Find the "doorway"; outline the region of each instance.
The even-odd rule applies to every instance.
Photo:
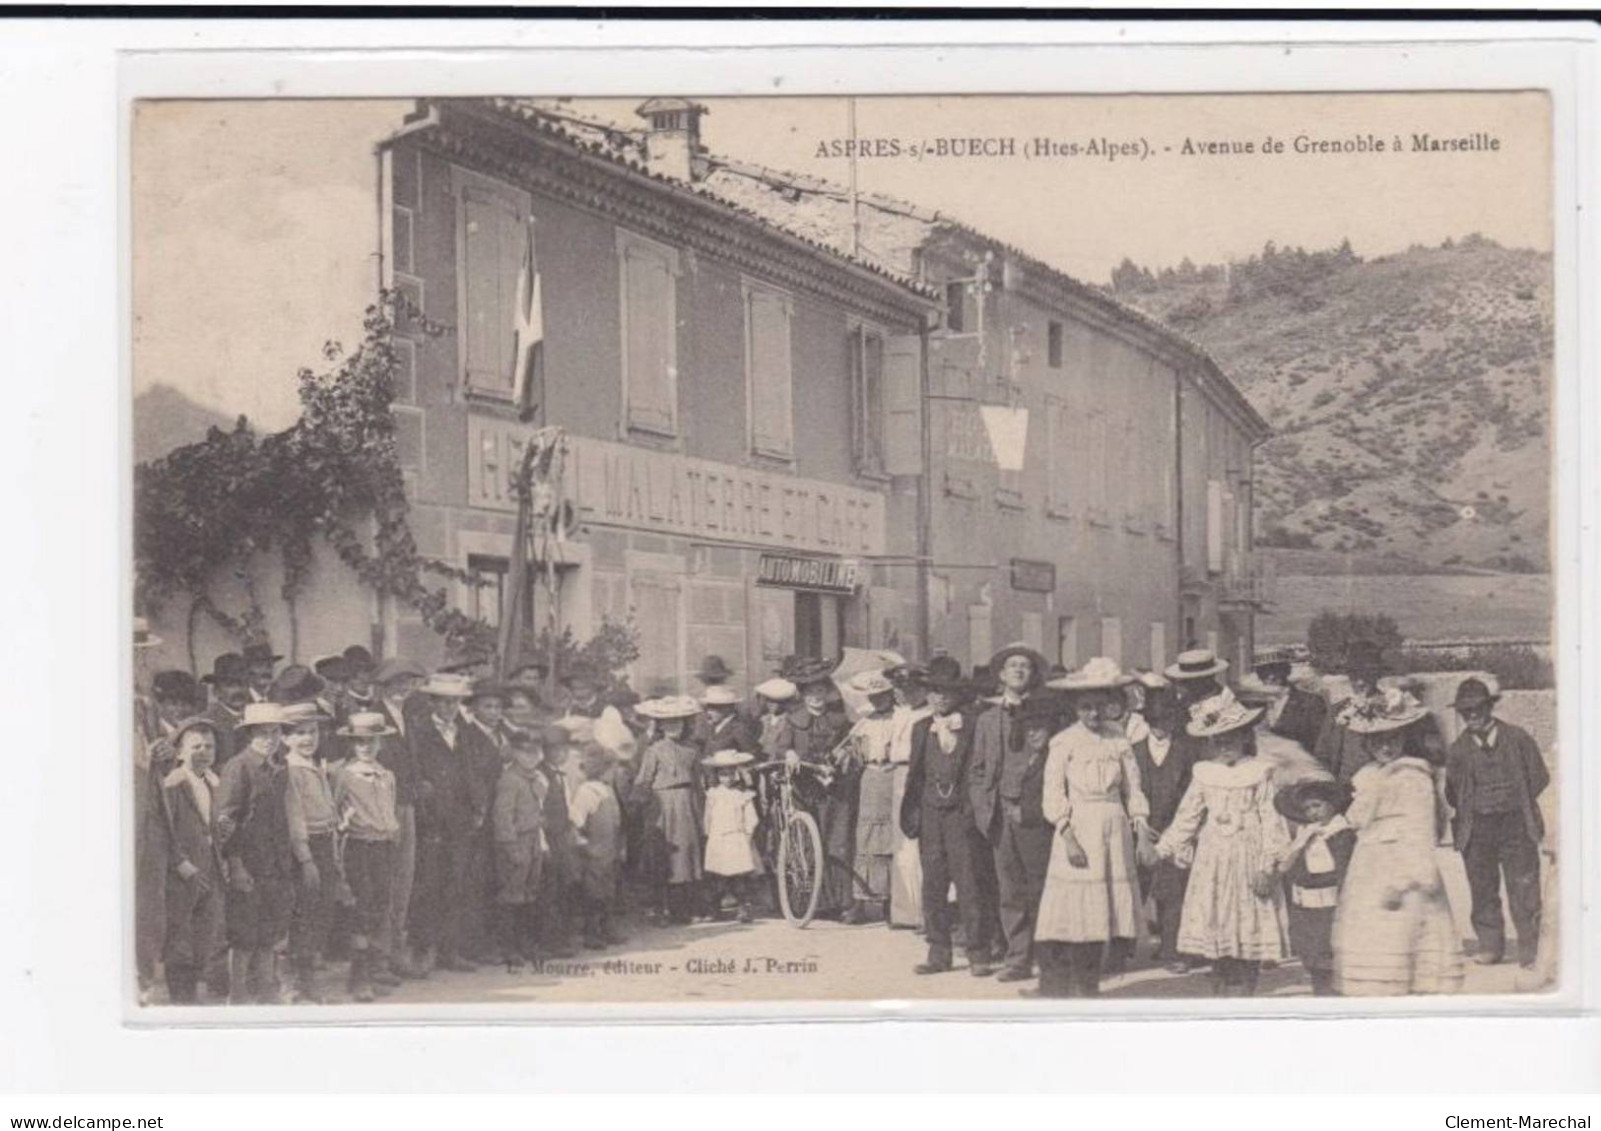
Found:
[[[835,595],[797,591],[794,598],[795,638],[795,651],[798,656],[812,656],[836,662],[841,655],[844,636],[844,602]]]

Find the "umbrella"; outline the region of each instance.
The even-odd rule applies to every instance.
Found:
[[[906,662],[903,656],[893,651],[885,649],[866,649],[846,647],[839,663],[831,675],[852,717],[858,717],[868,712],[867,698],[850,686],[850,679],[865,671],[881,671]]]

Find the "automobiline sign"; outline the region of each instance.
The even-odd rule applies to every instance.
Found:
[[[859,563],[853,560],[839,559],[808,558],[771,554],[761,554],[756,581],[758,585],[841,594],[853,594],[857,586]]]

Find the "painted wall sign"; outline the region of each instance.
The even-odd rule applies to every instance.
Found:
[[[857,587],[861,565],[857,561],[835,558],[809,558],[763,553],[760,557],[756,583],[761,586],[787,588],[848,595],[854,593]]]
[[[1045,593],[1054,593],[1056,586],[1056,573],[1054,563],[1013,558],[1011,562],[1011,584],[1014,589],[1023,591]]]

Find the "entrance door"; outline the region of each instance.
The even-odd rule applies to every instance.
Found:
[[[795,652],[800,657],[813,656],[832,661],[840,658],[844,635],[844,605],[840,598],[834,595],[797,591],[795,595]]]

